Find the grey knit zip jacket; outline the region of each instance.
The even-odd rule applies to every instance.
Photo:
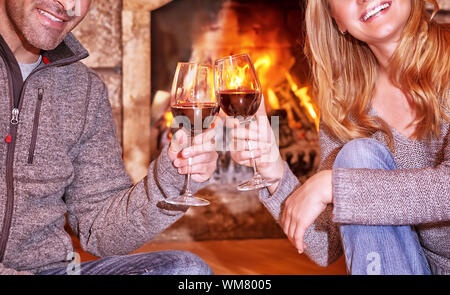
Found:
[[[393,225],[415,225],[421,243],[433,274],[450,274],[450,124],[444,121],[441,128],[441,138],[421,141],[409,139],[393,129],[395,150],[393,154],[398,170],[391,171],[367,169],[354,169],[332,168],[335,158],[344,144],[334,136],[324,124],[320,124],[320,134],[321,160],[318,170],[333,169],[333,193],[334,203],[327,208],[308,229],[305,234],[305,241],[308,246],[304,252],[314,261],[321,266],[329,265],[343,254],[338,224]],[[286,164],[285,173],[277,191],[271,197],[267,189],[260,192],[260,199],[276,220],[281,223],[281,213],[287,198],[301,184]],[[372,137],[388,146],[381,132],[377,132]]]
[[[167,156],[167,146],[158,159],[150,165],[147,176],[134,186],[123,165],[121,148],[116,138],[112,113],[105,85],[98,76],[78,61],[88,56],[87,52],[70,33],[61,45],[53,51],[43,52],[43,63],[20,86],[20,71],[12,54],[3,40],[0,45],[0,159],[0,274],[21,271],[38,272],[67,265],[72,256],[73,248],[70,236],[64,230],[67,215],[70,226],[79,237],[83,249],[99,257],[124,254],[131,252],[150,240],[181,217],[188,208],[165,205],[164,198],[179,193],[184,184],[184,176],[178,174]],[[193,182],[193,189],[198,189],[203,185]]]

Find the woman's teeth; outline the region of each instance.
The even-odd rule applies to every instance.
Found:
[[[366,21],[373,16],[383,10],[389,7],[390,5],[389,3],[385,3],[385,4],[378,6],[371,10],[362,18],[364,22]]]
[[[64,20],[58,18],[42,10],[38,9],[38,12],[43,15],[47,17],[51,20],[57,22],[64,22]]]

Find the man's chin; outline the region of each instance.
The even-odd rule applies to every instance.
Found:
[[[63,41],[65,36],[61,37],[53,38],[49,37],[45,38],[35,38],[34,36],[27,38],[26,38],[29,44],[35,48],[42,50],[49,51],[54,49]]]
[[[62,41],[62,40],[56,44],[52,45],[42,45],[40,48],[41,50],[48,51],[54,50]]]

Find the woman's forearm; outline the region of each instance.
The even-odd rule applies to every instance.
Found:
[[[362,169],[352,169],[334,168],[333,175],[334,221],[338,223],[367,224],[376,225],[393,224],[398,225],[432,223],[450,219],[450,166],[448,161],[435,168],[396,170],[388,171],[384,170]]]

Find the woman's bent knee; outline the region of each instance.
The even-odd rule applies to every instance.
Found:
[[[396,169],[396,165],[392,155],[388,148],[377,140],[368,138],[358,138],[350,141],[341,149],[336,158],[334,164],[334,168],[359,168],[380,169],[391,170]]]

